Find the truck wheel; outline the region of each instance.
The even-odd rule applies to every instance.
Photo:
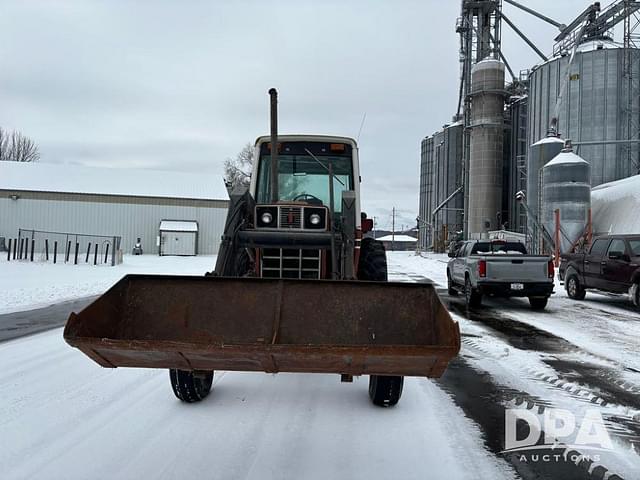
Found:
[[[482,299],[482,295],[472,288],[470,279],[467,275],[465,282],[465,298],[467,307],[477,307],[481,306]]]
[[[384,246],[380,241],[368,238],[362,239],[357,275],[359,280],[374,281],[388,281],[386,253]]]
[[[532,310],[534,310],[539,311],[544,310],[547,305],[548,301],[548,297],[529,297],[530,307],[531,305]]]
[[[368,281],[387,281],[388,279],[386,255],[384,245],[375,239],[362,239],[358,268],[358,279]],[[397,404],[402,394],[403,376],[393,376],[371,375],[369,381],[369,395],[373,403],[378,406],[387,407]]]
[[[578,277],[574,273],[567,278],[566,283],[566,290],[568,295],[571,299],[578,300],[582,300],[586,297],[586,292],[584,288],[580,284]]]
[[[458,291],[454,288],[453,283],[449,270],[447,270],[447,280],[448,294],[451,296],[456,296],[458,295]]]
[[[194,403],[202,400],[210,393],[212,386],[214,371],[189,371],[174,369],[169,369],[171,385],[174,393],[177,398],[186,403]]]
[[[396,405],[401,397],[403,388],[403,376],[398,376],[371,375],[369,381],[369,395],[373,404],[382,407],[390,407]]]

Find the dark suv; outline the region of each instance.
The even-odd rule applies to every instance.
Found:
[[[584,299],[587,289],[594,289],[614,293],[628,293],[636,306],[640,306],[640,235],[609,235],[596,238],[588,252],[575,254],[562,254],[559,272],[560,279],[565,282],[565,287],[570,298],[580,300]]]

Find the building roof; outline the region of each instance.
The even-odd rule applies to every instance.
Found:
[[[555,165],[564,164],[578,164],[576,163],[588,164],[588,162],[581,157],[571,151],[563,151],[560,153],[545,165],[544,164],[544,168]]]
[[[80,165],[45,163],[38,162],[28,163],[0,161],[0,190],[112,195],[213,200],[228,200],[228,195],[222,176],[214,174],[120,168],[89,167]]]
[[[185,232],[198,232],[198,225],[196,221],[184,221],[166,220],[162,220],[160,223],[159,230],[162,231]]]
[[[392,235],[388,235],[375,239],[377,240],[385,242],[389,242],[393,241],[398,242],[417,242],[417,239],[407,235],[397,234],[393,236]]]

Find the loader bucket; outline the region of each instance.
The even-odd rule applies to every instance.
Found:
[[[394,375],[439,377],[460,348],[460,329],[439,300],[433,285],[384,282],[173,276],[127,275],[79,314],[72,313],[64,330],[64,339],[104,367],[174,368],[188,370],[219,370]]]

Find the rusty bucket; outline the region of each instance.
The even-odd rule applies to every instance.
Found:
[[[72,313],[64,330],[64,339],[104,367],[175,368],[189,370],[217,370],[395,375],[439,377],[460,348],[459,328],[440,301],[433,285],[426,283],[411,283],[176,276],[127,275],[79,314]]]

